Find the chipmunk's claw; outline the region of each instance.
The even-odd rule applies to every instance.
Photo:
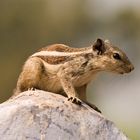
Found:
[[[81,105],[81,101],[76,97],[71,97],[67,99],[69,100],[67,101],[71,101],[71,102],[76,104]]]
[[[28,88],[28,92],[30,89],[31,91],[35,91],[37,89],[33,87],[32,88]]]

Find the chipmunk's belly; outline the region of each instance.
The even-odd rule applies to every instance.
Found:
[[[95,78],[96,74],[96,72],[91,72],[75,77],[72,82],[74,83],[75,87],[79,87],[89,83],[89,82]]]
[[[60,93],[58,92],[62,91],[62,87],[60,81],[56,75],[52,75],[46,78],[42,78],[40,84],[40,88],[43,90],[55,93]]]

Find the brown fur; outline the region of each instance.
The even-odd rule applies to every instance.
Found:
[[[66,45],[62,44],[55,44],[48,46],[41,49],[38,51],[52,51],[65,52],[77,52],[86,50],[90,48],[91,47],[81,48],[72,48]]]
[[[54,65],[58,64],[63,63],[67,61],[71,61],[69,60],[73,59],[67,56],[66,57],[64,56],[54,57],[56,56],[37,56],[46,62],[50,64],[56,64]]]
[[[41,49],[40,51],[54,51],[54,55],[47,55],[48,52],[44,55],[38,55],[39,53],[36,55],[33,55],[26,61],[18,80],[16,90],[14,95],[18,95],[19,93],[27,90],[33,88],[44,90],[59,94],[65,93],[72,102],[80,103],[79,98],[87,102],[86,99],[86,89],[87,85],[95,76],[98,72],[103,71],[108,71],[117,73],[122,74],[126,73],[131,72],[134,68],[132,64],[129,60],[125,53],[111,44],[100,39],[97,40],[92,46],[84,48],[71,48],[65,45],[61,44],[55,44]],[[118,53],[121,59],[119,60],[113,58],[113,53]],[[61,56],[62,53],[57,54],[56,52],[66,52]],[[75,53],[69,53],[73,51]]]

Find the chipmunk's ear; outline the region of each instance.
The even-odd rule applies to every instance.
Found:
[[[104,41],[102,39],[98,38],[93,45],[93,51],[96,51],[98,55],[102,55],[106,50],[104,43]]]

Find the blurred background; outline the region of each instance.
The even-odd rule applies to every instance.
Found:
[[[94,82],[91,83],[88,88],[88,96],[89,100],[98,106],[106,117],[111,120],[131,139],[136,140],[140,139],[140,74],[139,76],[140,68],[140,46],[139,48],[140,40],[140,1],[136,0],[129,0],[125,1],[119,0],[101,0],[103,1],[95,0],[44,0],[0,0],[0,102],[3,102],[11,96],[14,88],[15,88],[18,76],[27,57],[40,48],[53,43],[63,43],[73,47],[83,47],[91,45],[95,40],[96,38],[100,37],[104,39],[109,39],[114,44],[118,46],[125,51],[129,58],[135,66],[135,70],[129,74],[123,75],[118,75],[107,73],[101,73]]]

